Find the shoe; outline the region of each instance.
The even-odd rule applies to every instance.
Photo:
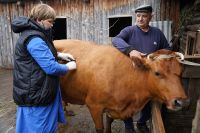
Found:
[[[125,133],[135,133],[137,132],[133,129],[135,128],[126,128],[125,126]]]
[[[137,123],[136,126],[140,133],[150,133],[149,129],[146,124],[147,123]]]
[[[75,115],[74,111],[70,110],[65,110],[66,117],[67,116],[75,116]]]

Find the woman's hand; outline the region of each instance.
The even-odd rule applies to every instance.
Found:
[[[68,70],[75,70],[76,68],[76,62],[75,61],[71,61],[66,64],[66,65],[68,68]]]
[[[58,52],[57,54],[58,58],[59,58],[68,62],[71,61],[75,61],[74,57],[70,54],[68,53],[62,53]]]

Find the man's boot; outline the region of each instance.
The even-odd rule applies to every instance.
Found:
[[[150,133],[149,129],[146,124],[147,123],[137,123],[136,125],[137,129],[141,132],[139,133]]]
[[[133,129],[135,128],[129,128],[125,127],[125,133],[135,133],[137,132]]]

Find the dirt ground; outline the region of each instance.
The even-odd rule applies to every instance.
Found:
[[[12,98],[12,71],[10,70],[0,69],[0,117],[0,133],[14,133],[15,131],[15,122],[16,106]],[[91,133],[95,132],[95,130],[93,122],[89,112],[86,106],[85,105],[79,106],[81,105],[74,105],[68,104],[70,105],[66,106],[67,110],[71,110],[75,112],[75,116],[66,116],[67,121],[66,125],[59,124],[58,129],[58,133]],[[113,125],[112,132],[115,133],[122,133],[124,132],[123,123],[122,121],[114,121],[112,127]]]
[[[12,92],[12,71],[10,70],[6,70],[0,69],[0,96],[0,133],[14,133],[15,131],[15,122],[16,106],[14,102],[13,103]],[[64,124],[66,125],[60,124],[58,126],[58,133],[94,133],[95,131],[94,123],[93,122],[90,114],[86,106],[84,105],[73,105],[69,104],[66,108],[67,110],[71,110],[76,114],[73,116],[67,116],[66,114],[67,124]],[[124,133],[124,125],[123,121],[119,120],[115,120],[112,125],[112,133]]]
[[[65,125],[60,124],[59,126],[58,133],[95,133],[95,127],[88,109],[85,105],[74,105],[68,104],[70,105],[66,106],[67,110],[69,110],[74,111],[75,115],[76,116],[66,116],[67,122],[67,124]],[[115,120],[112,125],[112,133],[124,133],[124,125],[122,121],[120,120]],[[105,119],[105,116],[104,117]]]
[[[68,104],[68,106],[66,106],[66,109],[74,112],[75,114],[75,116],[67,116],[66,114],[67,123],[66,125],[60,124],[59,123],[58,129],[58,133],[95,133],[95,127],[91,116],[88,109],[85,105],[76,105]],[[122,120],[114,120],[114,122],[112,124],[112,133],[124,133],[124,124]],[[138,113],[133,117],[134,123],[133,123],[135,127],[137,133],[139,133],[135,125],[138,118],[139,118],[140,114]],[[104,116],[104,124],[105,122],[105,114]]]

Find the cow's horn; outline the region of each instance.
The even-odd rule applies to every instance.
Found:
[[[147,56],[147,59],[159,59],[157,60],[162,59],[168,59],[173,57],[175,56],[163,54],[158,55],[150,54]]]
[[[180,60],[183,61],[184,59],[184,55],[183,54],[179,52],[175,52],[175,55],[176,53],[177,57],[180,57]]]
[[[170,55],[162,54],[158,56],[157,59],[168,59],[173,57],[175,56]]]
[[[155,55],[152,53],[153,54],[149,54],[147,57],[147,59],[149,59],[153,60],[153,59]]]

